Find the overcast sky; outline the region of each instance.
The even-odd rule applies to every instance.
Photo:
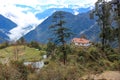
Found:
[[[17,28],[14,29],[10,31],[12,34],[10,36],[11,39],[15,39],[17,35],[18,36],[21,36],[19,35],[23,33],[26,32],[21,29],[23,28],[29,25],[29,24],[33,24],[33,26],[36,26],[36,24],[40,24],[44,19],[38,20],[35,16],[36,13],[39,13],[45,11],[46,9],[53,8],[70,8],[74,9],[81,8],[93,7],[95,2],[98,0],[0,0],[0,14],[1,14],[10,19],[16,23],[18,24]]]
[[[74,5],[70,8],[77,8],[76,5],[79,7],[87,7],[95,5],[93,4],[98,0],[0,0],[0,4],[1,2],[0,6],[0,10],[1,12],[6,11],[4,12],[9,11],[16,11],[14,12],[18,11],[16,10],[23,11],[29,10],[29,7],[30,7],[36,10],[37,11],[41,12],[48,8],[61,7],[66,7],[66,8],[70,6],[68,5]],[[30,6],[28,7],[27,8],[21,7],[20,6],[18,7],[17,5],[21,5]]]

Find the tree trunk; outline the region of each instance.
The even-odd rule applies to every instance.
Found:
[[[118,41],[119,51],[120,53],[120,19],[118,23],[119,24],[118,27],[119,25],[118,30]]]
[[[66,55],[66,51],[64,51],[64,66],[66,64],[66,60],[67,56]]]
[[[105,36],[106,38],[105,33],[105,3],[104,6],[102,8],[103,15],[102,26],[103,27],[102,30],[103,34],[102,32],[103,35],[102,36],[102,49],[104,52],[105,44]]]
[[[66,45],[64,43],[63,47],[62,51],[63,49],[63,54],[64,66],[66,64],[67,56],[66,49]]]

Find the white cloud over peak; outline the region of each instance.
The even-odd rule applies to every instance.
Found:
[[[26,33],[30,31],[29,30],[27,31],[22,29],[29,26],[30,26],[30,25],[34,27],[30,29],[33,30],[36,26],[37,25],[41,23],[41,22],[45,20],[44,19],[40,19],[36,18],[35,14],[38,13],[45,11],[46,9],[53,8],[71,8],[75,10],[74,12],[76,16],[78,14],[77,9],[78,8],[86,8],[92,6],[94,6],[94,3],[98,0],[0,0],[0,14],[1,14],[6,17],[10,19],[18,25],[17,27],[9,31],[13,34],[10,34],[9,36],[11,40],[13,40],[17,38],[17,39],[22,35],[24,34],[22,33]]]
[[[1,14],[6,17],[8,18],[17,24],[18,26],[11,30],[10,31],[12,34],[7,35],[9,36],[11,40],[16,40],[22,36],[22,35],[27,33],[28,32],[33,29],[45,19],[38,20],[37,18],[36,18],[34,13],[30,12],[25,13],[22,11],[26,10],[26,11],[29,9],[25,8],[16,7],[15,4],[14,4],[7,2],[5,3],[7,4],[3,3],[4,4],[0,5],[0,14]],[[28,30],[22,29],[28,26],[32,26],[30,30]],[[3,2],[5,1],[3,0],[2,1]],[[1,0],[0,1],[1,4]]]

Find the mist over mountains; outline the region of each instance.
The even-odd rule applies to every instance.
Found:
[[[75,35],[73,36],[76,37],[80,37],[80,35],[85,34],[88,39],[96,41],[98,37],[97,38],[97,34],[99,34],[99,30],[100,31],[96,23],[96,20],[95,19],[91,20],[89,17],[89,13],[91,12],[81,13],[77,15],[74,15],[71,13],[63,11],[58,11],[54,13],[44,21],[43,22],[43,23],[38,25],[34,30],[30,32],[26,35],[24,36],[27,41],[33,41],[31,40],[37,41],[43,43],[45,43],[49,40],[48,39],[52,37],[52,34],[50,30],[49,31],[49,27],[52,25],[53,17],[54,15],[60,12],[61,12],[65,15],[63,15],[64,17],[64,21],[66,22],[65,26],[68,28],[70,28]]]
[[[71,29],[74,34],[75,34],[74,37],[80,37],[81,34],[85,34],[87,38],[93,41],[99,40],[97,36],[100,30],[99,29],[96,23],[96,20],[94,19],[92,20],[89,18],[90,8],[81,8],[77,10],[79,12],[75,12],[75,10],[74,9],[66,8],[50,8],[52,9],[45,10],[45,11],[41,13],[38,13],[34,16],[36,16],[37,19],[38,17],[39,22],[35,23],[36,24],[32,23],[27,25],[23,25],[25,26],[19,30],[19,27],[18,29],[19,24],[15,23],[13,18],[4,17],[4,16],[0,15],[1,16],[3,16],[1,17],[0,18],[0,28],[1,32],[0,36],[5,37],[3,38],[7,38],[7,40],[11,41],[11,37],[10,35],[13,34],[12,31],[13,30],[15,35],[11,35],[14,37],[12,40],[17,39],[18,39],[23,36],[25,37],[25,38],[28,42],[33,41],[37,41],[42,43],[46,43],[49,37],[50,39],[52,36],[51,31],[50,33],[49,26],[53,25],[52,24],[52,22],[53,16],[57,13],[62,12],[64,15],[64,19],[66,23],[65,26]],[[1,18],[3,17],[7,21],[5,21]],[[13,29],[17,28],[18,28],[16,31]],[[12,22],[11,20],[12,18]],[[21,35],[20,33],[21,31]]]

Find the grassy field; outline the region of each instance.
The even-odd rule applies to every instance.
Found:
[[[3,61],[1,62],[8,60],[8,61],[11,60],[15,60],[15,59],[27,61],[37,61],[42,59],[42,55],[45,54],[45,51],[34,49],[36,48],[32,48],[25,46],[26,47],[22,46],[12,46],[2,49],[0,49],[0,61]]]

